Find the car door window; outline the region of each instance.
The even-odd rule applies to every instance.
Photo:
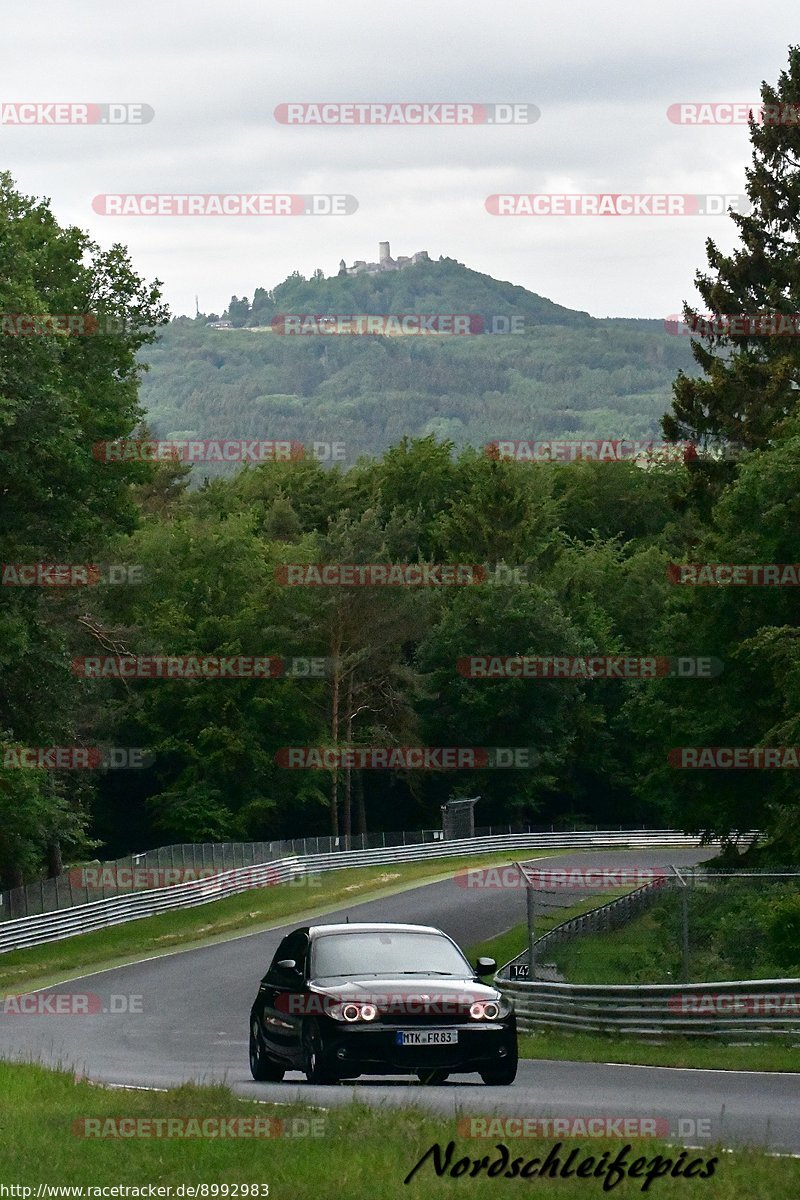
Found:
[[[267,973],[267,977],[270,981],[274,981],[278,974],[277,967],[278,962],[290,957],[287,951],[287,946],[291,939],[291,934],[282,940],[275,953]]]
[[[286,959],[293,959],[304,974],[308,943],[307,935],[300,933],[295,933],[287,936],[280,944],[273,959],[268,975],[269,981],[282,986],[297,986],[302,977],[294,973],[279,969],[277,964]]]

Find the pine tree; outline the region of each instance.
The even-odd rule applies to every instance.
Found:
[[[673,388],[673,411],[662,418],[663,431],[670,441],[689,440],[710,448],[726,447],[735,452],[769,447],[785,420],[796,408],[800,374],[800,201],[800,47],[790,47],[788,70],[781,73],[777,87],[762,83],[763,114],[760,121],[751,119],[752,164],[746,171],[746,190],[752,206],[747,214],[729,212],[740,233],[741,245],[730,255],[724,255],[710,238],[705,246],[711,274],[696,273],[696,283],[712,321],[685,304],[685,319],[701,336],[692,342],[693,355],[706,377],[691,377],[680,371]],[[732,464],[700,458],[694,468],[709,477],[726,477]],[[785,332],[765,335],[763,330],[777,327],[753,318],[785,313],[789,319],[779,323]],[[747,318],[731,327],[730,316]]]

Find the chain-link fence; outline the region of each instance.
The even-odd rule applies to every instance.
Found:
[[[676,869],[598,905],[598,893],[581,901],[577,892],[532,886],[527,889],[529,925],[534,931],[532,942],[503,972],[510,978],[539,978],[581,984],[660,984],[800,977],[800,867],[789,868],[740,871],[700,867]],[[561,910],[566,919],[555,924],[553,914]],[[571,906],[589,910],[573,916]]]
[[[175,844],[105,862],[96,861],[71,868],[57,877],[39,880],[21,887],[0,892],[0,921],[52,912],[127,893],[174,885],[239,867],[252,866],[292,856],[423,844],[462,835],[450,830],[423,830],[407,832],[379,832],[345,837],[315,836],[279,841]],[[562,823],[558,825],[505,824],[478,828],[473,831],[477,837],[519,834],[584,832],[589,826]]]
[[[645,922],[653,937],[641,970],[651,976],[650,982],[725,980],[777,978],[800,975],[800,869],[795,867],[780,871],[681,871],[681,881],[652,906]]]
[[[414,845],[443,839],[442,831],[428,830],[418,832],[344,837],[309,837],[281,841],[184,844],[174,844],[107,862],[96,861],[71,868],[61,875],[0,893],[0,920],[37,915],[132,892],[176,885],[237,868],[253,866],[296,855],[332,853],[338,850],[374,849],[394,845]]]

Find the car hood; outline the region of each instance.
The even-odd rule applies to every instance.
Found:
[[[311,980],[308,987],[311,991],[344,1001],[351,1000],[376,1003],[379,1008],[386,1009],[409,1002],[436,1003],[439,999],[468,1007],[472,1002],[500,999],[500,994],[496,988],[469,978],[460,979],[437,976],[425,977],[421,976],[409,977],[395,977],[339,979],[330,977]]]

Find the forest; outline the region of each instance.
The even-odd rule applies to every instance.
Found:
[[[676,372],[697,373],[686,328],[672,313],[653,320],[600,319],[562,307],[521,287],[497,281],[451,260],[421,262],[387,274],[305,279],[297,272],[271,291],[257,287],[252,302],[233,296],[223,316],[233,328],[212,328],[216,314],[174,318],[142,357],[148,365],[140,393],[151,430],[162,438],[261,437],[343,445],[347,464],[354,464],[361,455],[380,455],[405,437],[449,440],[458,450],[497,439],[656,438]],[[287,315],[344,316],[371,314],[469,315],[475,333],[391,336],[365,334],[285,333]],[[197,479],[232,473],[227,465],[207,462]]]

